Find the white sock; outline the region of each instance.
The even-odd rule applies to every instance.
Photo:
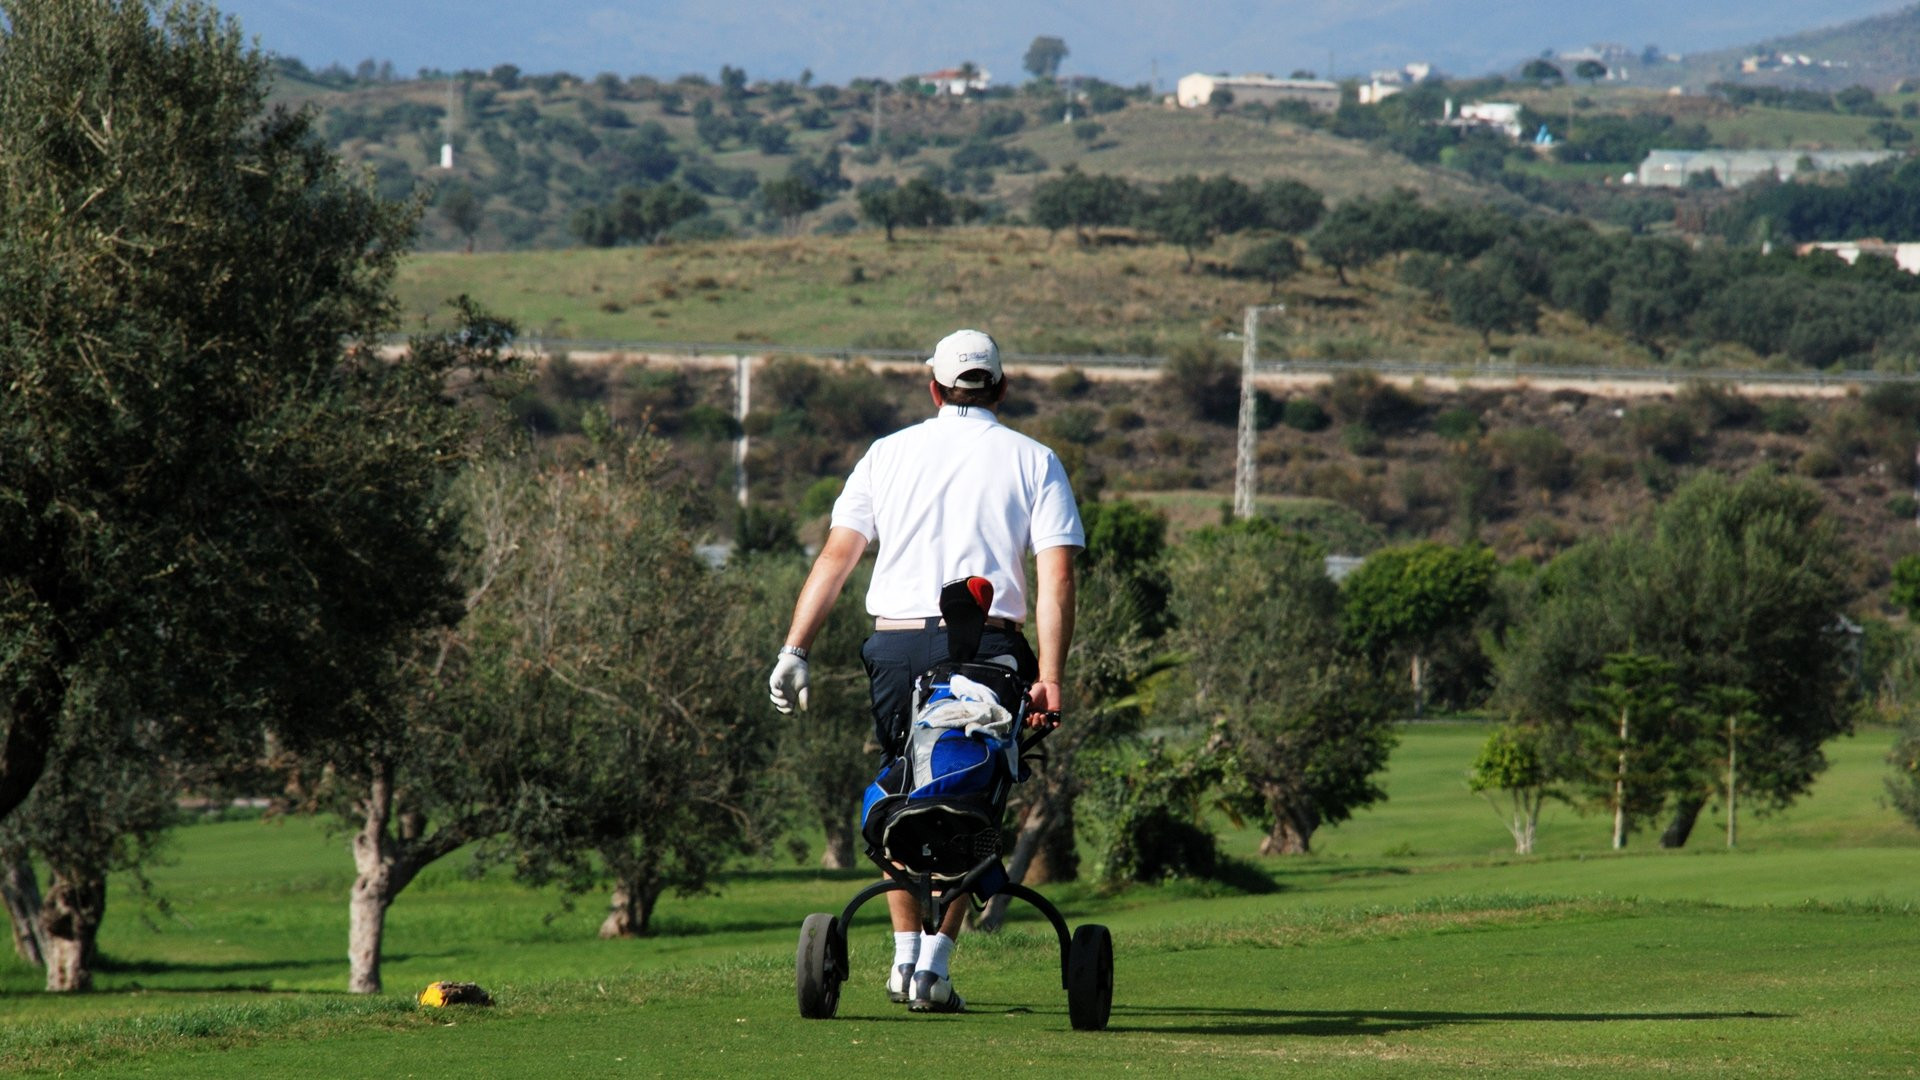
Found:
[[[931,935],[922,935],[916,968],[916,972],[921,971],[930,971],[942,978],[950,977],[949,962],[956,940],[942,933]]]
[[[917,931],[894,931],[895,947],[893,966],[897,967],[903,964],[912,965],[916,963],[919,954],[921,933]]]

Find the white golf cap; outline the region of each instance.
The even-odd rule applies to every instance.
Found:
[[[1003,376],[997,343],[986,333],[971,329],[961,329],[938,341],[933,356],[925,362],[932,368],[935,381],[947,387],[983,388],[996,382]]]

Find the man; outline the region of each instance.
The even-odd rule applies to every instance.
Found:
[[[993,581],[994,596],[979,656],[1011,656],[1030,689],[1033,713],[1061,711],[1062,680],[1074,622],[1073,558],[1086,542],[1076,503],[1060,460],[1045,446],[1000,424],[993,412],[1008,390],[996,343],[984,332],[962,329],[941,340],[927,362],[936,417],[876,441],[854,469],[833,510],[829,533],[796,603],[789,631],[769,681],[771,700],[782,713],[807,706],[807,652],[852,570],[872,542],[880,545],[866,603],[876,628],[861,650],[870,685],[876,737],[889,760],[900,752],[909,727],[913,678],[947,655],[947,636],[937,604],[943,584],[975,574]],[[917,1011],[962,1012],[965,1003],[952,987],[948,962],[968,905],[952,904],[936,934],[923,935],[918,902],[905,891],[887,893],[897,947],[888,979],[889,997]],[[1033,619],[1038,645],[1037,657],[1020,630],[1029,615],[1025,555],[1035,556]]]

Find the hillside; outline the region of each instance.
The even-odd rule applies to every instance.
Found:
[[[801,230],[845,231],[857,224],[856,186],[869,180],[927,177],[952,194],[973,200],[988,221],[1024,213],[1034,182],[1070,166],[1155,183],[1185,173],[1230,173],[1248,181],[1284,177],[1302,180],[1337,200],[1394,186],[1410,187],[1433,199],[1520,204],[1511,194],[1460,172],[1412,162],[1400,154],[1278,118],[1175,110],[1095,80],[1074,124],[1063,124],[1064,98],[1045,87],[983,100],[930,97],[883,86],[801,86],[787,82],[723,88],[696,76],[672,82],[470,72],[444,80],[356,81],[330,88],[302,69],[281,72],[275,99],[316,109],[325,135],[347,159],[371,169],[385,194],[401,198],[421,185],[433,205],[422,220],[422,250],[463,249],[467,239],[443,210],[456,188],[477,194],[482,212],[473,239],[480,250],[571,246],[579,242],[569,223],[582,208],[607,205],[622,187],[674,180],[698,193],[722,228],[750,231],[771,225],[758,193],[764,182],[800,173],[826,200],[797,223]],[[456,152],[452,171],[437,166],[449,129]]]
[[[1892,561],[1920,550],[1911,477],[1912,446],[1920,436],[1920,396],[1903,384],[1838,398],[1751,398],[1701,385],[1653,396],[1512,387],[1454,391],[1416,384],[1398,387],[1346,374],[1330,381],[1266,381],[1258,453],[1261,510],[1322,539],[1333,551],[1355,555],[1414,538],[1481,539],[1505,557],[1543,561],[1585,536],[1621,528],[1696,470],[1736,475],[1761,467],[1797,475],[1823,492],[1831,519],[1856,550],[1855,580],[1863,590],[1883,596]],[[1233,490],[1238,371],[1189,356],[1169,374],[1109,380],[1057,368],[1018,372],[1005,421],[1058,449],[1082,498],[1117,496],[1144,500],[1163,510],[1179,532],[1222,519]],[[833,492],[869,441],[925,415],[925,374],[914,364],[775,358],[754,375],[748,470],[757,506],[792,516],[804,537],[817,543]],[[554,439],[578,439],[586,409],[601,408],[618,424],[650,427],[670,439],[686,480],[709,495],[713,527],[725,534],[733,528],[732,370],[688,365],[677,357],[616,356],[555,360],[515,408],[527,426]]]
[[[1231,273],[1232,259],[1251,241],[1229,238],[1202,252],[1196,273],[1184,272],[1182,250],[1113,229],[1091,246],[1031,228],[993,227],[925,232],[907,229],[890,245],[874,230],[839,237],[763,238],[653,247],[498,254],[422,254],[406,261],[398,291],[409,319],[429,317],[451,296],[468,292],[541,338],[762,343],[854,348],[918,348],[938,338],[957,321],[978,323],[1018,352],[1158,355],[1239,327],[1243,306],[1271,299],[1266,284]],[[1316,269],[1289,282],[1284,294],[1293,304],[1287,335],[1272,340],[1275,353],[1348,359],[1385,355],[1470,364],[1485,355],[1475,334],[1447,323],[1444,309],[1385,273],[1359,272],[1360,288],[1341,288],[1330,271]],[[1631,361],[1636,352],[1618,337],[1550,317],[1541,333],[1501,344],[1534,361]]]
[[[1896,12],[1836,25],[1823,26],[1738,47],[1695,54],[1676,65],[1657,65],[1647,70],[1647,79],[1697,88],[1725,79],[1754,84],[1834,90],[1857,84],[1882,92],[1892,90],[1900,81],[1920,77],[1920,5]],[[1750,57],[1777,58],[1761,64],[1756,72],[1742,72],[1742,62]],[[1797,63],[1802,55],[1812,64]]]

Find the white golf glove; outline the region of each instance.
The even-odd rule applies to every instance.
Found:
[[[809,687],[809,673],[808,662],[804,655],[783,650],[779,656],[769,679],[769,697],[775,708],[783,714],[791,714],[796,702],[801,710],[808,709]]]

